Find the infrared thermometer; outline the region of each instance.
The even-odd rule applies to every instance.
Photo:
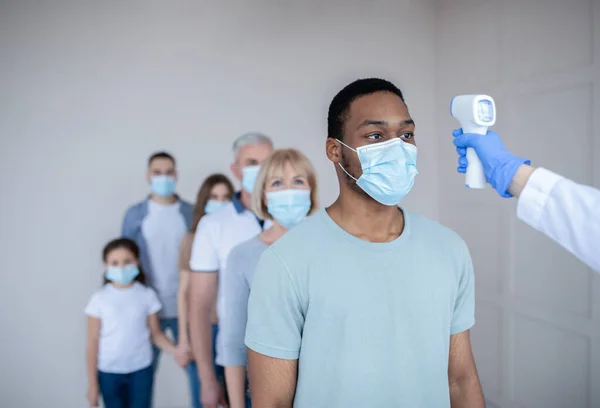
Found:
[[[453,117],[458,120],[464,133],[472,133],[486,135],[488,128],[495,124],[496,116],[496,109],[494,99],[487,95],[460,95],[453,98],[450,105],[450,112]],[[473,148],[467,148],[466,156],[468,161],[465,183],[467,187],[481,189],[485,188],[487,183],[483,169],[482,164]]]

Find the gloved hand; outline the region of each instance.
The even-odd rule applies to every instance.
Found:
[[[454,144],[459,155],[458,164],[458,173],[465,173],[468,165],[466,154],[467,147],[473,147],[482,164],[486,179],[498,193],[501,197],[513,197],[507,190],[510,184],[519,167],[524,164],[530,164],[530,160],[519,158],[507,150],[501,140],[497,133],[488,130],[486,135],[472,134],[463,134],[462,129],[457,129],[452,132],[454,139]]]

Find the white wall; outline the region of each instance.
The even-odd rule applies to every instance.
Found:
[[[475,264],[477,288],[477,323],[473,331],[474,348],[482,382],[488,398],[502,408],[600,408],[600,277],[556,245],[515,218],[515,202],[499,200],[494,191],[469,191],[463,187],[464,179],[455,175],[456,158],[448,130],[458,126],[448,113],[448,103],[453,95],[464,93],[488,93],[495,98],[497,105],[497,129],[510,149],[532,160],[533,165],[547,167],[579,182],[600,187],[600,19],[600,0],[439,0],[436,18],[436,90],[437,132],[439,144],[439,189],[441,221],[457,230],[469,244]]]
[[[334,172],[324,156],[327,106],[335,93],[353,79],[372,75],[389,78],[402,87],[417,125],[420,167],[417,185],[406,204],[434,217],[437,212],[437,140],[434,134],[434,1],[380,0],[209,2],[183,1],[48,1],[17,0],[0,2],[0,260],[0,315],[3,339],[0,351],[0,405],[4,408],[83,407],[86,383],[84,365],[85,321],[82,310],[91,292],[99,286],[101,275],[100,251],[104,243],[117,235],[123,210],[148,192],[144,180],[145,162],[150,152],[166,148],[179,159],[180,193],[191,200],[204,176],[213,171],[228,171],[231,139],[248,130],[260,130],[272,136],[279,146],[298,146],[313,160],[321,176],[323,204],[329,204],[337,192]],[[170,360],[163,359],[157,386],[158,407],[185,407],[188,402],[186,379]]]

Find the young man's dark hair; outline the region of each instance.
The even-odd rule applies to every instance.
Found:
[[[398,96],[404,102],[402,91],[389,81],[377,78],[366,78],[357,80],[348,85],[339,92],[333,99],[329,107],[328,114],[328,138],[335,138],[342,139],[344,123],[350,106],[354,100],[361,96],[372,94],[378,92],[390,92]]]
[[[152,162],[156,159],[164,158],[172,161],[175,166],[176,163],[175,158],[170,154],[164,151],[160,151],[160,152],[153,153],[148,160],[148,166],[150,166]]]

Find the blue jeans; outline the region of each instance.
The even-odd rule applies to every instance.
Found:
[[[105,408],[151,408],[153,375],[152,366],[127,374],[119,374],[98,372],[99,387]]]
[[[191,406],[194,408],[203,408],[200,402],[200,382],[196,364],[193,360],[184,368],[187,374],[188,380],[192,403]],[[160,319],[160,325],[163,332],[169,329],[171,332],[176,343],[178,342],[179,333],[178,330],[178,322],[177,318],[167,318],[163,319]],[[218,331],[218,327],[216,324],[212,326],[213,354],[213,361],[215,360],[216,354],[216,338]],[[154,358],[152,366],[155,373],[157,371],[160,352],[158,348],[154,347]],[[215,364],[215,370],[219,381],[224,384],[224,368]]]

